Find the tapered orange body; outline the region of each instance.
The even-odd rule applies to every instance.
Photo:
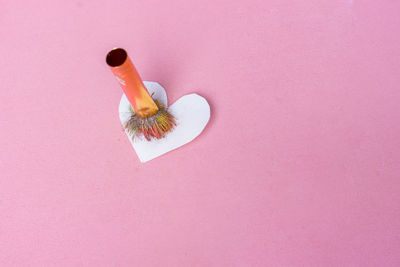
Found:
[[[135,67],[128,56],[126,51],[121,48],[114,48],[107,54],[106,61],[114,75],[119,83],[131,105],[132,105],[137,116],[141,118],[145,118],[150,117],[154,115],[158,112],[158,108],[150,95],[144,85]]]

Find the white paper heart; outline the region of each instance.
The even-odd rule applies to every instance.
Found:
[[[164,154],[190,142],[200,134],[208,123],[210,116],[210,107],[206,99],[196,94],[190,94],[182,97],[175,102],[175,103],[168,107],[168,111],[175,117],[177,124],[176,128],[161,139],[148,141],[144,138],[136,138],[133,140],[129,134],[125,131],[141,162],[146,162]],[[165,90],[161,85],[155,82],[145,82],[144,83],[148,91],[153,98],[159,101],[166,106],[168,106],[167,97]],[[123,95],[120,102],[119,109],[119,115],[122,125],[130,118],[130,104],[125,95]]]

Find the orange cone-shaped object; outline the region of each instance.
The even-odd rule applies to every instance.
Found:
[[[125,94],[127,98],[131,104],[134,110],[136,115],[141,118],[145,118],[153,116],[159,111],[158,107],[149,94],[142,81],[135,67],[128,56],[127,52],[121,48],[114,48],[107,54],[106,61],[119,83]]]

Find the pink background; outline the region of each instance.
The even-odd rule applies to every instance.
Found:
[[[205,1],[187,0],[8,1],[0,0],[0,45],[1,51],[0,88],[0,266],[337,266],[400,266],[400,119],[399,112],[400,90],[400,2],[392,0],[209,0]],[[158,81],[166,88],[171,103],[186,93],[197,92],[208,99],[211,106],[212,118],[202,135],[190,144],[145,164],[141,164],[121,128],[117,111],[122,92],[105,63],[105,54],[116,45],[128,50],[144,80]]]

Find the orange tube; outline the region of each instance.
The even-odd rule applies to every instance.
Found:
[[[121,48],[114,48],[107,54],[106,61],[114,75],[119,83],[131,105],[132,105],[137,116],[141,118],[146,118],[154,115],[158,112],[158,108],[150,95],[144,85],[135,67],[128,56],[126,51]]]

